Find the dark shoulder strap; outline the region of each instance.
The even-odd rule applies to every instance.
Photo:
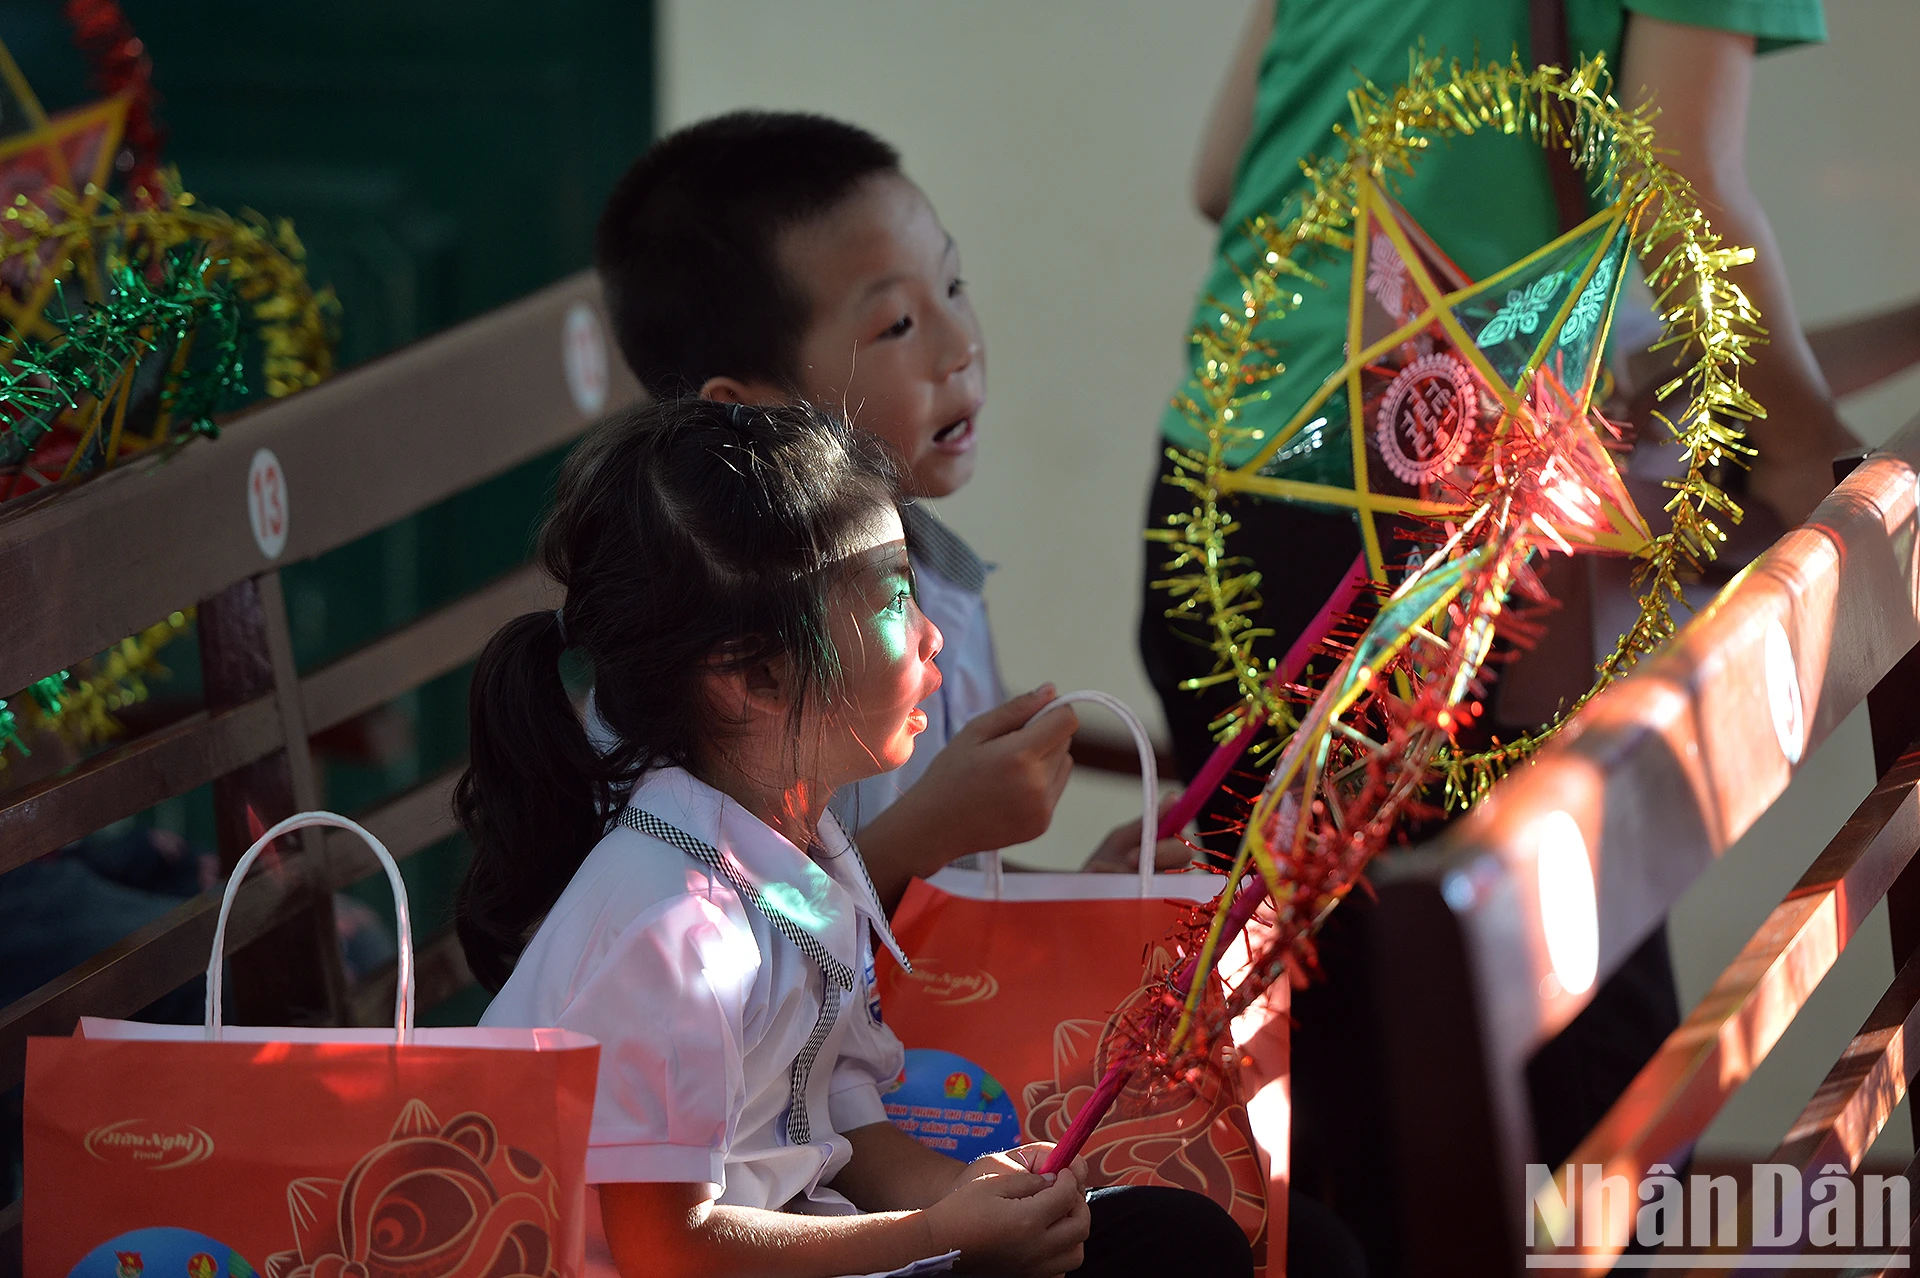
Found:
[[[1532,59],[1537,64],[1554,64],[1566,71],[1573,63],[1564,0],[1530,0],[1530,46]],[[1562,231],[1570,230],[1588,217],[1588,201],[1586,183],[1565,146],[1554,144],[1543,149],[1551,178]]]

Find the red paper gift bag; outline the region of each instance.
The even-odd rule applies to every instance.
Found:
[[[599,1049],[588,1037],[563,1030],[413,1029],[411,932],[398,868],[376,839],[345,818],[310,812],[277,824],[241,861],[230,880],[214,942],[206,1028],[85,1019],[73,1038],[30,1040],[25,1089],[24,1261],[27,1275],[139,1278],[499,1278],[579,1275],[583,1268],[585,1160]],[[396,1031],[219,1027],[222,941],[234,890],[259,850],[280,834],[319,823],[360,833],[383,861],[396,893],[401,951]]]
[[[1142,872],[1137,876],[1001,872],[995,857],[982,872],[951,868],[910,886],[892,928],[914,967],[910,974],[882,954],[878,982],[885,1019],[909,1051],[901,1087],[885,1098],[890,1119],[925,1143],[964,1160],[1027,1141],[1058,1141],[1105,1071],[1104,1041],[1113,1022],[1146,996],[1149,981],[1177,960],[1166,938],[1194,904],[1214,900],[1226,880],[1210,873],[1153,874],[1151,870],[1155,787],[1150,746],[1142,749],[1145,815]],[[1284,1187],[1286,1115],[1283,1091],[1264,1099],[1268,1112],[1277,1104],[1278,1167],[1269,1167],[1248,1117],[1247,1095],[1284,1071],[1285,1016],[1261,1020],[1271,1041],[1255,1051],[1263,1070],[1243,1093],[1241,1071],[1229,1070],[1225,1081],[1153,1100],[1127,1092],[1085,1146],[1094,1185],[1164,1183],[1206,1193],[1228,1209],[1263,1256],[1271,1171]],[[1097,700],[1120,712],[1144,747],[1145,732],[1124,706],[1100,695],[1071,694],[1071,699]]]

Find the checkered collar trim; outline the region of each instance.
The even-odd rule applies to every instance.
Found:
[[[805,927],[767,899],[730,857],[723,856],[717,849],[644,810],[629,805],[619,813],[619,823],[677,848],[719,873],[749,905],[763,915],[773,927],[817,966],[835,987],[851,991],[855,975],[847,964],[835,956]]]
[[[837,957],[799,920],[781,910],[756,886],[745,867],[730,853],[726,854],[647,809],[630,804],[617,817],[618,824],[658,839],[694,857],[721,875],[738,894],[811,959],[816,950],[842,970],[849,970],[847,962]],[[861,853],[829,813],[822,817],[821,842],[829,854],[820,859],[802,858],[803,873],[818,874],[835,883],[852,900],[857,922],[862,917],[904,970],[911,972],[913,968],[889,925]],[[670,811],[675,805],[670,792],[653,796],[667,802]],[[684,775],[679,779],[697,786],[701,784]],[[851,863],[853,874],[841,868]]]

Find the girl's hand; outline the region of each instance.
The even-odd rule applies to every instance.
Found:
[[[1073,765],[1068,750],[1079,721],[1069,706],[1036,717],[1036,712],[1055,696],[1053,685],[1045,685],[975,717],[940,750],[920,779],[887,808],[859,828],[859,845],[881,906],[890,914],[897,908],[912,877],[929,877],[958,857],[1026,843],[1046,832]]]
[[[969,1181],[992,1176],[1021,1175],[1037,1171],[1055,1147],[1052,1143],[1035,1142],[985,1156],[966,1166],[955,1179],[955,1188]],[[1084,1187],[1090,1172],[1084,1156],[1075,1159],[1069,1168],[1077,1183]],[[1052,1177],[1042,1176],[1043,1183],[1051,1183]]]
[[[922,1214],[937,1251],[959,1250],[959,1271],[986,1272],[1017,1278],[1054,1278],[1080,1267],[1091,1218],[1080,1180],[1072,1168],[1050,1179],[1025,1169],[1006,1155],[994,1155],[971,1164],[959,1178],[953,1191]]]
[[[938,753],[922,776],[880,819],[902,810],[916,818],[924,862],[915,869],[927,875],[959,856],[1014,846],[1044,835],[1073,766],[1068,749],[1079,721],[1070,705],[1035,716],[1056,694],[1050,683],[972,718]]]

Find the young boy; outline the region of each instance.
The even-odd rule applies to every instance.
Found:
[[[617,342],[648,393],[757,404],[803,400],[835,410],[888,442],[899,456],[913,497],[940,498],[956,492],[974,473],[985,394],[985,353],[980,328],[960,275],[958,249],[924,194],[902,174],[895,149],[861,129],[816,115],[740,111],[695,124],[658,142],[623,176],[602,214],[595,251]],[[1078,722],[1070,707],[1034,716],[1055,694],[1050,684],[1004,702],[982,591],[989,567],[922,502],[907,507],[906,532],[920,606],[944,635],[941,689],[922,706],[929,724],[910,763],[837,794],[833,809],[861,846],[883,905],[894,909],[909,882],[963,856],[1022,843],[1044,833],[1071,768],[1067,747]],[[1137,855],[1138,824],[1130,822],[1105,838],[1087,868],[1131,869]],[[1167,839],[1155,858],[1163,867],[1187,863],[1186,846]]]

